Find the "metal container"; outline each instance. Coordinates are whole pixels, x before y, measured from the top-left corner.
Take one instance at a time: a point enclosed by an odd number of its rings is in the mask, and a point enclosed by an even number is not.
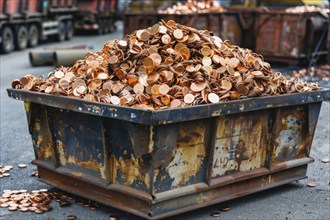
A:
[[[154,13],[134,12],[126,12],[124,16],[124,35],[130,34],[136,30],[141,29],[145,29],[152,26],[153,25],[160,21],[158,17],[158,13]]]
[[[24,101],[31,136],[36,157],[32,164],[37,165],[40,180],[61,189],[149,219],[163,218],[246,195],[305,178],[308,164],[314,161],[309,155],[322,101],[330,99],[330,89],[306,93],[254,98],[176,109],[153,111],[122,107],[80,99],[12,89],[8,89],[8,95],[15,99]]]
[[[129,34],[138,29],[144,29],[150,27],[156,23],[162,20],[166,21],[173,20],[181,24],[202,30],[208,30],[219,36],[220,32],[220,24],[222,17],[221,18],[222,13],[218,12],[193,14],[161,14],[149,12],[150,13],[132,12],[126,12],[124,22],[124,34]]]
[[[223,40],[230,40],[234,44],[243,47],[248,48],[253,50],[255,47],[255,33],[254,28],[256,20],[256,15],[258,11],[257,9],[239,8],[233,8],[221,14],[222,18],[221,17],[220,30],[220,35]]]
[[[269,61],[286,63],[295,65],[301,63],[311,60],[313,56],[327,55],[328,53],[326,47],[327,31],[327,27],[329,23],[329,18],[324,17],[322,14],[309,12],[303,13],[293,13],[291,14],[283,12],[261,12],[256,16],[258,16],[255,28],[256,32],[256,52],[263,54],[264,58]]]

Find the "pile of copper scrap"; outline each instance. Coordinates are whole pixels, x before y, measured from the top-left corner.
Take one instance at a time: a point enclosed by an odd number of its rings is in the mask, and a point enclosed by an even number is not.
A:
[[[309,5],[303,5],[305,6],[301,6],[291,7],[286,9],[285,12],[290,13],[300,13],[311,12],[315,12],[330,13],[330,9],[328,8],[321,7]]]
[[[52,210],[52,206],[48,205],[51,201],[51,199],[48,194],[47,189],[35,190],[30,193],[29,194],[27,190],[24,189],[20,190],[4,190],[2,195],[0,198],[0,207],[2,208],[6,208],[11,211],[14,211],[19,210],[23,212],[27,212],[28,211],[33,212],[39,214]]]
[[[158,13],[163,14],[193,14],[200,13],[219,12],[223,12],[224,10],[220,5],[219,3],[212,0],[196,1],[198,0],[189,0],[186,2],[179,2],[171,7],[168,8],[164,10],[159,10]]]
[[[315,67],[311,67],[310,69],[302,69],[297,71],[293,71],[292,75],[295,77],[303,78],[317,78],[324,81],[330,81],[330,67],[329,63],[324,65],[319,66]],[[307,79],[309,80],[311,79]]]
[[[83,60],[79,60],[71,67],[61,67],[50,73],[46,79],[27,75],[12,82],[12,88],[36,91],[51,94],[57,94],[116,105],[155,110],[221,102],[252,97],[276,95],[319,90],[318,84],[302,82],[297,78],[287,79],[279,72],[274,72],[271,68],[270,64],[264,61],[262,56],[246,49],[233,45],[228,41],[222,41],[218,36],[213,36],[207,31],[202,31],[176,23],[172,19],[167,22],[162,21],[147,29],[138,30],[120,40],[111,40],[106,43],[101,51],[95,53],[89,52]]]
[[[6,208],[10,211],[16,211],[18,210],[24,212],[33,212],[39,214],[50,211],[54,208],[50,205],[51,201],[55,200],[59,205],[60,207],[64,207],[72,205],[74,203],[82,205],[92,210],[99,208],[101,206],[97,203],[89,200],[72,197],[61,192],[56,190],[52,191],[48,191],[47,189],[33,190],[29,193],[26,189],[19,190],[3,190],[3,193],[0,198],[0,208]]]

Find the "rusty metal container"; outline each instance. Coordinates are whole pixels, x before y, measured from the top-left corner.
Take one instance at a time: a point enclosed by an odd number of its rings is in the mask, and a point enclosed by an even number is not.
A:
[[[154,13],[148,12],[149,13],[139,12],[125,12],[124,19],[124,35],[125,35],[129,34],[138,29],[144,29],[149,27],[160,21],[158,15],[158,13]]]
[[[149,27],[162,20],[168,21],[169,20],[174,20],[179,23],[202,30],[208,30],[219,36],[220,32],[220,25],[222,17],[220,12],[205,13],[193,14],[161,14],[153,12],[143,13],[145,12],[126,12],[124,18],[124,35],[129,34],[138,29],[144,29]]]
[[[314,161],[309,155],[322,101],[330,99],[330,90],[322,90],[314,92],[267,97],[253,98],[222,103],[166,110],[153,111],[121,107],[62,96],[57,96],[20,90],[8,89],[8,95],[15,99],[24,101],[31,136],[36,158],[32,163],[37,165],[40,180],[61,189],[149,219],[159,219],[260,191],[305,178],[308,164]]]
[[[220,24],[220,37],[225,40],[229,40],[236,45],[254,50],[255,46],[255,32],[254,28],[256,20],[256,14],[258,13],[257,9],[239,8],[234,8],[232,9],[228,9],[228,11],[221,13],[222,18]]]
[[[329,23],[329,18],[324,17],[321,13],[315,13],[311,12],[290,14],[283,12],[262,12],[258,13],[258,17],[255,28],[256,32],[256,51],[264,56],[266,60],[273,62],[281,62],[295,65],[301,63],[305,63],[310,60],[313,53],[319,56],[328,54],[328,51],[326,47],[327,35],[327,27]]]

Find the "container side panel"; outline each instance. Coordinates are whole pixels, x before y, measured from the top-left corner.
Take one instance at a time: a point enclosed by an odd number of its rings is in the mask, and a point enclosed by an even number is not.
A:
[[[233,44],[241,46],[242,32],[239,22],[238,17],[236,13],[223,13],[223,17],[221,25],[221,31],[220,38],[228,40]]]
[[[218,117],[216,124],[217,129],[212,168],[212,177],[221,176],[238,172],[242,172],[262,167],[264,166],[266,158],[267,138],[266,130],[269,116],[269,112],[266,111],[262,112],[258,111],[256,112],[244,113]]]
[[[115,119],[104,119],[105,136],[106,148],[109,167],[109,174],[111,183],[130,187],[138,190],[149,191],[150,184],[151,155],[149,151],[149,141],[151,137],[151,128],[148,126],[144,126],[133,123],[120,121]]]
[[[220,36],[220,32],[221,28],[220,30],[221,18],[221,13],[211,13],[207,15],[209,16],[208,19],[208,29],[206,30],[209,30],[213,32],[216,36]]]
[[[54,162],[54,166],[56,164],[55,147],[51,130],[49,122],[50,119],[47,115],[47,111],[44,105],[29,102],[25,102],[25,109],[27,113],[29,124],[29,128],[31,135],[34,148],[35,156],[36,154],[36,159],[41,160],[50,160]]]
[[[196,29],[202,30],[206,30],[211,31],[213,30],[209,27],[208,23],[209,25],[209,15],[207,14],[199,14],[197,19],[195,21],[195,25],[194,25]]]
[[[257,52],[264,54],[268,54],[273,55],[277,53],[278,49],[279,38],[280,28],[280,18],[274,14],[259,14],[259,19],[257,19],[256,32],[256,48]]]
[[[278,163],[283,162],[295,159],[307,157],[310,149],[311,141],[308,134],[308,116],[307,105],[302,106],[294,106],[287,108],[282,108],[277,110],[276,120],[273,131],[273,150],[274,148],[272,163]]]
[[[101,118],[96,116],[49,107],[49,111],[52,118],[53,130],[56,141],[56,145],[59,163],[62,166],[66,166],[74,171],[106,179],[102,133]]]
[[[299,56],[300,48],[299,48],[302,43],[304,42],[300,41],[300,39],[302,39],[305,33],[301,33],[302,29],[302,27],[306,25],[305,23],[305,19],[299,16],[295,15],[282,15],[281,20],[282,24],[281,22],[280,42],[279,51],[281,55],[282,56],[297,57]]]
[[[171,124],[167,125],[159,126],[155,129],[154,158],[154,193],[162,192],[198,183],[205,182],[207,162],[207,152],[209,140],[210,128],[211,120],[197,120],[188,122]]]

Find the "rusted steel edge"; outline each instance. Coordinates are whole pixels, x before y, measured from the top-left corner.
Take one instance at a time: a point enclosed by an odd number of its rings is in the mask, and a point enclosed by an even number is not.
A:
[[[308,178],[305,174],[307,169],[307,165],[297,167],[286,170],[280,170],[273,173],[272,177],[278,180],[275,182],[271,182],[265,185],[262,185],[262,179],[267,179],[272,175],[268,174],[235,183],[230,186],[236,189],[237,187],[237,193],[224,196],[220,196],[210,201],[205,201],[191,205],[180,204],[175,210],[165,211],[165,213],[157,214],[152,213],[152,207],[144,201],[138,200],[130,195],[123,194],[123,197],[117,195],[117,202],[108,200],[113,196],[113,192],[109,191],[106,193],[103,188],[92,188],[87,192],[83,186],[87,187],[88,184],[81,180],[70,177],[66,178],[64,181],[60,181],[61,178],[55,178],[56,176],[61,177],[61,174],[47,168],[38,167],[38,170],[41,175],[40,177],[40,181],[51,185],[68,192],[76,194],[101,203],[129,212],[147,219],[159,219],[175,215],[189,211],[226,201],[251,194],[257,192],[265,190],[289,183],[301,179]],[[190,201],[190,197],[195,199],[203,192],[197,192],[191,195],[185,194],[183,201]],[[123,202],[118,202],[124,200],[132,200],[136,200],[132,204],[141,208],[139,209],[126,205],[122,206]],[[155,205],[167,207],[165,203],[173,204],[177,198],[173,198]],[[249,181],[255,183],[260,183],[261,185],[247,184],[243,184],[243,181]],[[222,191],[224,186],[219,186],[213,189]],[[242,184],[247,186],[246,189],[240,190]],[[145,210],[149,210],[148,213],[142,211],[142,207]],[[292,178],[286,178],[285,175],[290,175]],[[81,187],[74,187],[77,185]]]
[[[307,157],[305,158],[297,159],[284,162],[276,164],[274,164],[270,166],[270,171],[274,172],[280,170],[291,168],[299,166],[310,163],[312,163],[316,160],[315,159],[311,157]]]
[[[296,181],[298,180],[307,178],[306,174],[303,176],[295,177],[277,182],[273,184],[270,184],[261,188],[253,188],[253,189],[242,192],[232,195],[224,197],[218,198],[220,199],[213,200],[209,202],[205,202],[189,206],[189,207],[182,208],[162,214],[155,216],[155,218],[148,218],[152,220],[155,219],[160,219],[171,216],[183,213],[189,211],[194,210],[208,206],[218,204],[218,203],[227,201],[245,196],[258,192],[273,188]]]
[[[39,180],[40,181],[47,184],[67,192],[84,197],[88,199],[102,203],[118,209],[123,210],[136,215],[144,218],[148,218],[148,215],[146,215],[141,211],[137,211],[136,209],[119,204],[124,204],[124,202],[120,203],[113,202],[109,203],[103,201],[108,197],[115,197],[119,200],[136,200],[132,203],[144,203],[147,207],[148,202],[139,200],[131,195],[124,194],[120,192],[116,192],[115,190],[108,191],[110,190],[102,188],[92,185],[92,188],[89,183],[84,182],[84,180],[79,179],[69,176],[63,180],[63,175],[66,175],[53,170],[49,170],[48,168],[38,167],[38,171],[40,175]],[[68,181],[71,184],[67,184]],[[75,187],[78,185],[79,187]]]
[[[240,172],[226,176],[218,177],[210,180],[210,186],[205,183],[200,183],[172,190],[168,192],[159,193],[154,195],[155,199],[153,203],[159,202],[178,197],[184,195],[192,194],[197,192],[201,192],[210,189],[218,187],[253,178],[274,173],[280,171],[300,166],[308,164],[314,162],[314,158],[309,157],[305,158],[297,159],[270,166],[270,169],[264,167],[251,170],[243,172]]]
[[[41,93],[21,90],[7,89],[8,96],[14,99],[42,104],[45,105],[72,111],[84,113],[123,120],[146,125],[168,124],[176,122],[188,121],[192,120],[231,114],[252,111],[262,109],[266,109],[312,103],[330,100],[330,89],[323,89],[318,91],[302,93],[297,93],[285,95],[250,98],[213,104],[209,104],[187,107],[172,109],[151,111],[153,110],[144,110],[127,107],[117,106],[109,104],[89,101],[82,99],[75,98],[58,95],[52,95]]]
[[[127,187],[113,184],[109,184],[106,180],[103,181],[93,176],[82,173],[82,175],[77,176],[72,173],[72,170],[65,167],[59,167],[55,169],[54,169],[54,165],[51,164],[45,161],[39,160],[33,160],[32,163],[33,164],[37,166],[48,170],[56,170],[57,173],[66,176],[73,178],[80,181],[83,181],[89,184],[106,189],[107,190],[111,190],[122,193],[126,195],[127,194],[131,195],[134,197],[151,203],[153,200],[152,196],[148,193],[137,190]]]

